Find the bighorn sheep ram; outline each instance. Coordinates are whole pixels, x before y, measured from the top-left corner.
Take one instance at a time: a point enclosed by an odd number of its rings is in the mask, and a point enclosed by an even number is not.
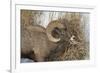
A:
[[[57,58],[56,60],[64,60],[81,59],[82,57],[82,60],[86,52],[84,48],[83,42],[81,45],[83,45],[83,48],[79,49],[77,48],[81,48],[79,46],[81,41],[82,43],[83,39],[79,40],[78,38],[82,38],[78,35],[80,32],[80,31],[76,33],[75,31],[80,30],[77,28],[71,27],[74,25],[70,23],[66,20],[53,20],[55,21],[51,21],[48,25],[46,29],[43,27],[39,25],[29,26],[24,28],[23,26],[21,29],[21,57],[27,57],[33,59],[35,61],[40,61],[38,62],[44,61],[48,61],[55,60]],[[77,37],[78,41],[75,40]],[[74,50],[74,47],[78,47],[76,48]],[[53,58],[52,59],[53,55],[55,58]],[[70,24],[72,25],[69,25]],[[65,53],[66,52],[68,53]],[[81,58],[80,57],[81,55]]]

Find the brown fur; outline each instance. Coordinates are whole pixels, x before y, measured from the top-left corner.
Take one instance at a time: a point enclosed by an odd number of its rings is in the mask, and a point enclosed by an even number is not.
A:
[[[46,29],[38,25],[34,26],[29,26],[25,28],[22,28],[21,33],[22,31],[21,36],[21,53],[25,55],[29,55],[29,58],[30,56],[33,60],[36,59],[38,61],[44,61],[44,59],[48,54],[51,49],[52,51],[52,47],[53,49],[56,45],[56,43],[54,43],[48,40],[45,30]],[[31,53],[31,55],[28,53],[32,52],[33,50],[33,57]],[[34,55],[35,53],[35,57],[34,59]]]

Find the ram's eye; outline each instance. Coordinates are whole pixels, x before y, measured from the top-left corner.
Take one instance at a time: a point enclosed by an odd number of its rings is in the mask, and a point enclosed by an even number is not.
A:
[[[61,29],[60,31],[60,29],[56,27],[51,33],[54,38],[60,38]]]
[[[61,29],[61,35],[64,35],[66,31],[65,29]]]

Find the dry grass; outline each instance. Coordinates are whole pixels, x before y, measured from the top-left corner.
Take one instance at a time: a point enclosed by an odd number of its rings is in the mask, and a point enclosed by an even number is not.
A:
[[[64,20],[60,19],[63,24],[66,24],[66,25],[67,29],[67,33],[66,31],[67,37],[66,36],[67,42],[61,43],[55,50],[51,51],[51,52],[47,58],[46,57],[46,61],[56,61],[60,60],[58,61],[73,60],[85,60],[86,58],[89,59],[89,46],[88,48],[89,44],[89,43],[86,42],[85,33],[84,35],[85,28],[83,28],[84,30],[84,32],[81,28],[81,23],[80,25],[81,21],[80,19],[81,19],[80,13],[72,13],[70,17],[70,19],[67,19],[67,16],[66,18],[64,16]],[[72,40],[70,40],[73,35],[74,37],[74,39]],[[69,24],[67,24],[66,23],[66,19],[67,20],[68,20]],[[60,49],[60,50],[57,49],[61,48]],[[67,13],[65,14],[67,15]]]

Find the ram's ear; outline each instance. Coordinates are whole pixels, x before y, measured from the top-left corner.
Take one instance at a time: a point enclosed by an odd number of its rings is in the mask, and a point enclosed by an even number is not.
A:
[[[48,25],[46,29],[46,33],[48,37],[49,40],[53,42],[57,42],[60,41],[60,35],[59,37],[60,29],[65,28],[63,24],[56,20],[55,21],[51,21]]]

